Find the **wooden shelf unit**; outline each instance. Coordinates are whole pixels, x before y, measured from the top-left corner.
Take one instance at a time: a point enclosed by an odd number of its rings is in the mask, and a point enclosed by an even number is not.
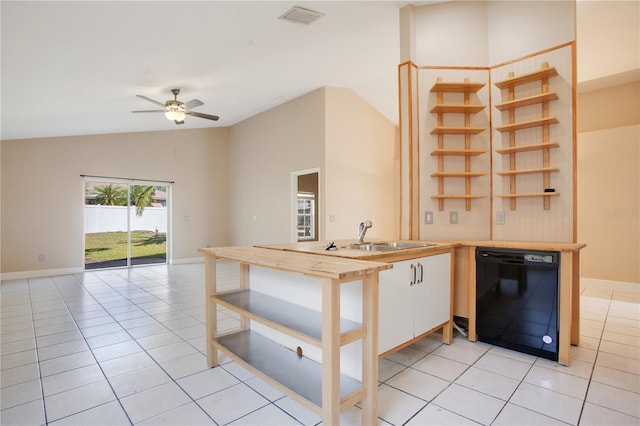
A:
[[[377,421],[378,347],[377,313],[378,309],[378,275],[380,271],[391,268],[392,264],[348,259],[253,247],[223,247],[198,250],[205,254],[207,339],[207,362],[210,367],[218,366],[218,350],[299,403],[321,415],[324,424],[339,424],[340,412],[361,402],[363,424],[373,424]],[[250,289],[250,269],[252,265],[319,279],[322,287],[322,311],[316,311]],[[278,332],[322,349],[322,364],[297,353],[251,329],[249,320],[257,322]],[[362,323],[340,318],[340,284],[362,279]],[[362,339],[362,381],[357,380],[340,372],[340,347]],[[238,262],[240,271],[238,289],[229,291],[218,291],[216,268],[219,259]],[[218,333],[217,310],[218,304],[240,315],[240,330]]]
[[[559,195],[558,192],[517,193],[516,175],[541,173],[543,190],[550,187],[550,173],[559,171],[559,169],[550,166],[550,150],[559,147],[559,143],[550,141],[549,132],[550,125],[558,124],[558,120],[554,117],[549,115],[549,102],[559,99],[555,92],[549,91],[549,79],[558,75],[557,70],[545,62],[540,70],[515,77],[513,72],[509,72],[509,78],[495,83],[496,87],[502,90],[508,90],[508,101],[495,105],[499,111],[508,112],[508,124],[494,127],[497,131],[509,134],[509,147],[495,149],[496,154],[509,155],[509,170],[494,173],[499,176],[509,176],[510,186],[509,194],[496,194],[497,197],[510,199],[510,209],[515,210],[517,197],[542,197],[545,211],[550,209],[550,197]],[[525,169],[517,169],[516,162],[516,156],[519,152],[542,151],[542,164],[541,168]],[[516,145],[516,131],[535,127],[542,127],[542,142],[534,144]],[[537,119],[517,122],[515,118],[515,110],[519,108],[538,104],[542,106],[542,116]],[[541,82],[541,94],[515,99],[515,87],[535,82]]]
[[[463,82],[444,82],[439,77],[429,92],[436,93],[436,104],[429,112],[437,114],[437,126],[430,132],[438,137],[437,149],[430,154],[438,157],[438,172],[430,175],[438,179],[438,193],[430,198],[438,200],[438,207],[440,211],[444,210],[444,199],[465,199],[465,211],[471,211],[471,200],[488,197],[484,195],[475,195],[471,193],[471,178],[487,175],[484,173],[471,171],[471,157],[486,154],[486,150],[471,149],[471,137],[477,135],[487,129],[482,127],[471,127],[471,115],[481,112],[487,106],[479,104],[471,104],[470,95],[482,89],[487,84],[476,82],[471,82],[466,77]],[[465,194],[445,194],[445,178],[465,178]],[[465,171],[445,171],[445,160],[447,156],[465,156]],[[446,135],[464,135],[465,141],[465,149],[445,149],[445,139]],[[444,114],[464,114],[464,126],[444,126]],[[464,99],[462,104],[444,103],[444,93],[463,93]]]

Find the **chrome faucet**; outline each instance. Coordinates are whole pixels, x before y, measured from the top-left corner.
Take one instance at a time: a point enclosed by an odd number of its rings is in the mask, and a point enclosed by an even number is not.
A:
[[[358,233],[358,238],[357,242],[360,244],[363,243],[364,239],[367,229],[371,228],[373,223],[369,220],[364,221],[366,222],[362,222],[359,224]]]

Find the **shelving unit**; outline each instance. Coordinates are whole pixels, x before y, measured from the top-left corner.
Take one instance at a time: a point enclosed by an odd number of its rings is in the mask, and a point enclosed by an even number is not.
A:
[[[477,92],[484,87],[485,83],[470,82],[466,77],[463,82],[443,82],[440,77],[429,91],[437,95],[436,105],[431,109],[431,113],[437,114],[437,126],[430,132],[438,137],[437,149],[431,152],[432,156],[438,156],[438,171],[430,176],[438,179],[438,193],[430,198],[438,200],[438,207],[440,211],[444,210],[444,199],[465,199],[465,210],[471,210],[471,199],[486,198],[486,195],[472,194],[471,187],[472,178],[487,175],[483,172],[472,172],[471,167],[471,157],[486,154],[486,150],[471,149],[471,137],[477,135],[487,129],[483,127],[471,127],[471,116],[482,111],[487,106],[479,104],[471,104],[470,95]],[[445,194],[445,178],[465,178],[465,194]],[[445,171],[445,159],[449,156],[465,156],[465,171]],[[465,141],[464,149],[445,149],[445,139],[446,135],[464,135]],[[444,114],[464,114],[464,126],[444,126]],[[464,99],[462,104],[444,103],[444,93],[463,93]]]
[[[218,365],[218,349],[222,352],[281,391],[322,416],[324,424],[339,424],[340,412],[361,402],[364,424],[376,423],[378,367],[377,359],[378,333],[377,323],[378,301],[378,271],[392,268],[392,264],[330,257],[253,247],[223,247],[198,250],[205,254],[207,298],[207,360],[210,367]],[[252,265],[317,278],[322,285],[322,312],[315,311],[284,300],[251,290],[249,280]],[[362,279],[362,323],[340,318],[340,284]],[[301,351],[291,350],[255,331],[250,326],[250,321],[254,321],[285,335],[322,349],[322,364],[308,358]],[[340,347],[362,339],[362,381],[340,373]],[[217,291],[216,265],[219,258],[239,263],[240,273],[238,289],[230,291]],[[224,333],[217,333],[217,308],[218,304],[240,314],[240,330]]]
[[[550,173],[559,171],[559,168],[550,166],[550,150],[560,146],[557,142],[550,141],[549,132],[549,127],[560,122],[554,117],[549,115],[549,103],[559,98],[555,92],[549,91],[549,79],[558,75],[556,69],[544,62],[540,70],[530,73],[515,77],[513,72],[509,73],[509,78],[495,83],[497,88],[508,91],[507,101],[494,106],[499,110],[508,112],[508,124],[494,127],[497,131],[509,134],[509,147],[495,149],[496,154],[509,155],[509,170],[495,173],[499,176],[509,176],[510,189],[508,194],[497,194],[498,198],[508,198],[510,202],[510,209],[515,210],[517,197],[542,197],[544,201],[544,210],[550,210],[550,197],[559,196],[559,192],[549,192],[545,191],[550,185]],[[524,174],[542,174],[542,191],[533,193],[517,193],[516,176]],[[533,169],[517,169],[516,162],[516,157],[519,152],[542,151],[542,167]],[[536,127],[542,127],[542,143],[516,145],[516,131]],[[515,116],[515,110],[522,107],[541,104],[542,110],[541,117],[537,119],[517,122]],[[541,94],[515,99],[515,88],[520,85],[537,82],[541,82]]]

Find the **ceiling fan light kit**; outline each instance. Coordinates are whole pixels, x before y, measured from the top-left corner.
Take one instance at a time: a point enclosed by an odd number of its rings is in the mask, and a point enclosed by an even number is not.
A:
[[[166,118],[172,121],[177,125],[184,124],[184,120],[186,115],[207,119],[215,121],[219,119],[218,116],[195,112],[189,109],[194,108],[204,105],[200,100],[194,99],[185,103],[177,100],[177,97],[180,92],[180,89],[173,89],[170,91],[174,94],[174,99],[167,100],[164,104],[160,102],[142,95],[136,95],[140,98],[164,108],[165,109],[151,110],[145,110],[131,111],[135,113],[160,112],[164,112]]]

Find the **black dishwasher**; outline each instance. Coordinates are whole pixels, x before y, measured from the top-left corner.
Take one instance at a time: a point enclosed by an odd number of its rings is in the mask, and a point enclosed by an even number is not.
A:
[[[559,298],[558,279],[559,253],[555,252],[478,247],[476,251],[476,326],[478,340],[498,346],[557,361],[558,357],[558,302]]]

